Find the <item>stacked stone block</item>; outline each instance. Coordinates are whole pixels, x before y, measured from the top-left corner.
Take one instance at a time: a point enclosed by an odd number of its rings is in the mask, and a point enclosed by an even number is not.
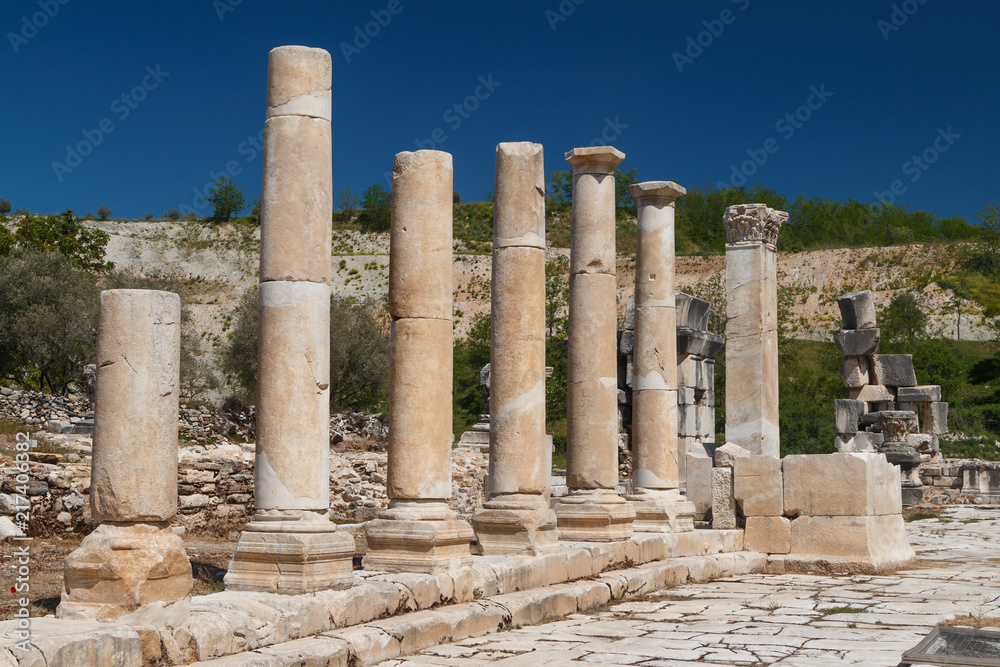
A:
[[[939,436],[947,433],[947,403],[942,402],[941,387],[936,385],[918,385],[911,354],[878,354],[881,333],[877,325],[874,298],[870,290],[843,295],[838,301],[842,315],[843,329],[834,333],[834,342],[846,358],[841,367],[842,380],[850,391],[850,398],[835,400],[834,413],[837,452],[883,452],[891,461],[903,466],[904,504],[908,505],[923,500],[924,492],[916,471],[921,454],[932,455],[939,451]],[[903,417],[892,418],[895,411],[906,412],[906,434],[895,433],[893,441],[887,438],[884,423],[896,424]]]

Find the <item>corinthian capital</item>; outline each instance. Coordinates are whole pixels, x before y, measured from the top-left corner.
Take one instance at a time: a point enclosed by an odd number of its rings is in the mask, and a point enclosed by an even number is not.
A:
[[[730,206],[726,209],[724,217],[724,225],[727,243],[750,242],[763,242],[772,246],[776,245],[778,234],[782,225],[790,217],[787,212],[772,209],[764,204],[757,203]]]

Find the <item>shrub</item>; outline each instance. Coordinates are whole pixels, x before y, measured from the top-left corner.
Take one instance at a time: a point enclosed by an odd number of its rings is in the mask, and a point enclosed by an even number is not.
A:
[[[170,208],[167,212],[165,217],[169,220],[175,221],[180,219],[180,214],[179,210],[175,208]]]
[[[98,209],[97,213],[100,220],[105,221],[111,217],[112,213],[111,209],[106,206],[102,206]]]

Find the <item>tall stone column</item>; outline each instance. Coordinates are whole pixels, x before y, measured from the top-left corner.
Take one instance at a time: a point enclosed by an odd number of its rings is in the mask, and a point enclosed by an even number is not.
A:
[[[632,476],[633,494],[628,498],[636,513],[633,529],[642,532],[663,532],[693,530],[694,507],[679,491],[684,452],[679,451],[678,441],[676,313],[674,288],[675,280],[674,206],[676,199],[686,193],[686,189],[673,182],[656,181],[633,185],[628,189],[637,205],[637,242],[634,325],[632,450],[634,459]]]
[[[550,470],[546,469],[545,406],[545,228],[543,147],[538,143],[502,143],[497,147],[492,270],[490,404],[489,498],[472,522],[484,555],[536,555],[557,544],[556,521],[545,496]]]
[[[180,297],[175,293],[141,290],[113,290],[101,292],[98,322],[94,433],[90,491],[91,515],[102,523],[65,559],[64,586],[57,615],[64,618],[116,619],[154,601],[171,605],[174,614],[187,614],[187,605],[179,600],[188,596],[193,584],[191,568],[181,538],[171,532],[169,522],[177,512],[178,404],[180,354]]]
[[[567,496],[561,499],[556,511],[560,539],[571,541],[608,541],[623,540],[631,537],[634,509],[615,491],[618,480],[618,417],[617,410],[615,188],[614,170],[626,155],[611,146],[578,148],[565,155],[573,169],[567,385]]]
[[[781,225],[788,219],[788,213],[772,209],[763,204],[745,204],[728,207],[725,212],[727,317],[726,338],[726,441],[735,443],[755,454],[779,457],[778,346],[777,321],[777,259],[776,244]]]
[[[389,309],[392,317],[390,370],[388,480],[389,507],[366,527],[368,550],[362,565],[369,570],[434,573],[471,561],[472,528],[447,505],[452,493],[451,463],[452,423],[453,313],[452,243],[453,170],[451,154],[424,150],[397,154],[393,169],[389,283]]]
[[[329,426],[330,276],[332,191],[331,92],[331,58],[326,50],[287,45],[271,51],[269,58],[267,113],[265,124],[264,173],[261,201],[261,243],[259,301],[257,431],[253,520],[243,531],[225,580],[228,589],[298,594],[353,584],[353,537],[331,525],[329,514]]]

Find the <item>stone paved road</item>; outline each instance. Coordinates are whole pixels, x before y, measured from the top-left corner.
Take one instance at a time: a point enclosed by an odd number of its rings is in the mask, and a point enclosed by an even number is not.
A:
[[[898,666],[902,652],[914,646],[938,621],[961,614],[1000,615],[1000,510],[953,507],[940,518],[911,522],[906,528],[920,560],[898,575],[838,577],[797,575],[753,575],[679,587],[652,594],[645,599],[616,604],[598,613],[434,647],[414,656],[382,663],[383,667],[430,665],[452,666],[557,667],[587,663],[673,667],[710,664],[751,666],[820,667],[831,665]]]

